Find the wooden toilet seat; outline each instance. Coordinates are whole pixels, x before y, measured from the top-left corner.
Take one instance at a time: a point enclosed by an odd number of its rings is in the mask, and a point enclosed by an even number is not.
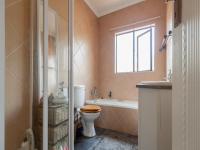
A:
[[[80,112],[91,113],[96,113],[101,112],[101,107],[96,105],[87,105],[85,106],[80,109],[82,111]]]

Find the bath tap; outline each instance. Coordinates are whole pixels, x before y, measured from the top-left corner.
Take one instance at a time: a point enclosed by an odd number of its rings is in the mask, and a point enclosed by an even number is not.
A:
[[[110,97],[108,98],[112,98],[112,91],[110,91],[108,96]]]

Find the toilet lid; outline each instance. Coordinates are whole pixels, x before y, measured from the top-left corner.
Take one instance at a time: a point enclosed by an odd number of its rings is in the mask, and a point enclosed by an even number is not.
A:
[[[91,113],[96,113],[101,111],[101,107],[100,107],[96,105],[87,105],[82,108],[81,109],[82,112]]]

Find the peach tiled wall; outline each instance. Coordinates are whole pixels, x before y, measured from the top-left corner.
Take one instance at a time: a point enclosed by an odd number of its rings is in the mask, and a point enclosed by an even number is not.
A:
[[[90,95],[90,90],[95,86],[99,89],[102,97],[108,97],[108,93],[111,89],[113,93],[113,98],[133,100],[137,95],[136,84],[141,81],[148,80],[161,80],[165,77],[166,71],[166,52],[159,52],[159,49],[166,30],[166,6],[164,2],[160,0],[147,0],[143,3],[137,4],[97,19],[97,18],[94,14],[82,0],[75,0],[75,35],[74,66],[75,83],[86,85],[86,98],[92,98]],[[143,26],[149,25],[150,24],[156,24],[156,41],[155,45],[156,49],[155,54],[155,72],[150,72],[121,74],[115,75],[114,61],[115,52],[114,45],[114,34],[117,32]],[[117,108],[103,107],[100,118],[96,122],[96,126],[136,135],[137,135],[137,116],[138,114],[136,110],[135,111]],[[129,27],[122,29],[123,30],[110,31],[111,28],[129,24],[150,18],[160,16],[159,19]]]
[[[135,87],[136,83],[142,80],[159,80],[163,78],[165,74],[165,52],[158,52],[162,37],[165,31],[165,6],[161,0],[146,0],[146,2],[122,10],[100,18],[99,21],[97,18],[84,2],[83,0],[75,0],[75,39],[74,64],[75,84],[82,84],[86,85],[86,97],[91,99],[90,90],[95,86],[100,87],[101,93],[105,98],[109,90],[113,90],[113,97],[121,99],[133,99],[133,97],[137,96],[137,91]],[[6,0],[6,81],[6,150],[10,150],[17,149],[23,139],[24,133],[26,128],[30,127],[29,118],[30,114],[29,85],[29,57],[30,53],[29,44],[29,9],[30,11],[29,4],[30,0]],[[134,22],[143,19],[156,16],[161,15],[161,19],[151,22],[156,24],[156,34],[158,37],[156,40],[156,69],[154,73],[138,73],[114,75],[114,50],[113,37],[114,33],[109,31],[110,28]],[[60,12],[66,10],[59,9]],[[142,13],[140,9],[144,10]]]
[[[166,55],[165,51],[159,53],[159,48],[161,45],[162,40],[166,30],[166,5],[163,0],[146,0],[146,1],[129,7],[113,13],[102,17],[99,19],[100,29],[100,55],[99,53],[100,61],[100,68],[99,72],[100,78],[100,90],[103,97],[108,97],[108,92],[111,90],[113,93],[113,98],[124,99],[131,100],[138,96],[138,92],[136,88],[136,84],[141,81],[150,80],[161,80],[165,77],[166,69]],[[115,32],[117,32],[142,26],[148,25],[154,23],[156,26],[155,61],[155,71],[153,72],[128,73],[124,74],[115,74],[115,49],[114,36]],[[157,17],[160,16],[162,17],[153,21],[135,25],[117,30],[112,31],[109,29],[129,24],[150,18]]]
[[[85,3],[83,0],[75,0],[75,24],[74,28],[75,32],[74,51],[74,76],[75,84],[82,84],[86,86],[86,99],[91,98],[90,93],[91,89],[95,86],[98,86],[99,74],[99,69],[98,62],[99,58],[98,49],[98,44],[99,40],[98,35],[98,19]]]
[[[29,75],[30,70],[29,69],[30,61],[29,57],[30,53],[29,44],[29,32],[30,26],[29,22],[30,16],[29,17],[30,11],[29,4],[30,6],[30,0],[6,0],[6,150],[14,150],[18,149],[20,145],[23,140],[26,129],[30,127],[30,121],[29,123],[30,113],[30,109],[29,86],[29,79],[30,73]]]

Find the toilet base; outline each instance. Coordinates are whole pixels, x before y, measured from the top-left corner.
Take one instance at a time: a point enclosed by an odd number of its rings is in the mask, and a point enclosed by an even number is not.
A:
[[[86,125],[83,125],[83,135],[87,137],[92,137],[96,136],[96,132],[94,126],[94,122],[91,122],[83,123],[85,121],[83,120],[82,120],[82,124],[84,124]]]
[[[99,118],[100,112],[90,113],[81,112],[81,122],[83,126],[83,135],[87,137],[94,137],[96,134],[94,126],[94,122],[96,118],[97,120],[98,116]]]

